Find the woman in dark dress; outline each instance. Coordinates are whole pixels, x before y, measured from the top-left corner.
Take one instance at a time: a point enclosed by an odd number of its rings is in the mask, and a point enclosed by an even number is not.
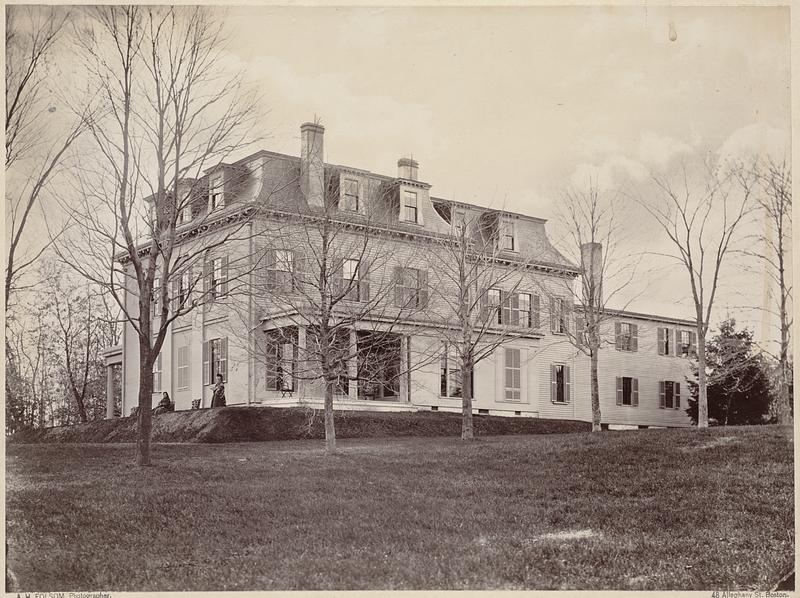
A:
[[[217,374],[217,382],[214,388],[212,398],[211,407],[222,407],[226,405],[225,390],[222,374]]]
[[[164,391],[163,395],[161,400],[155,409],[153,409],[153,415],[156,415],[167,412],[174,411],[174,404],[171,400],[169,396],[168,392]]]

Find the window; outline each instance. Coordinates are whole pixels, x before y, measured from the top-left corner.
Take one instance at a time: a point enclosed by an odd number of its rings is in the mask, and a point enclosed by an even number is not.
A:
[[[159,301],[161,293],[161,282],[160,278],[156,277],[153,281],[153,286],[151,298],[151,320],[153,320],[160,314],[159,305]]]
[[[440,395],[444,397],[462,397],[461,371],[461,365],[460,360],[454,353],[448,344],[444,342],[440,363]]]
[[[268,290],[279,293],[291,293],[294,288],[295,268],[296,256],[294,251],[281,249],[268,252],[266,267],[267,271],[267,286]]]
[[[563,364],[553,364],[551,367],[551,403],[563,404],[570,403],[571,399],[571,368]]]
[[[465,233],[466,225],[466,210],[459,208],[454,209],[453,222],[453,227],[454,233],[457,237],[461,237]]]
[[[209,212],[225,205],[225,201],[223,189],[223,177],[219,175],[212,178],[209,185]]]
[[[504,365],[505,373],[505,400],[517,402],[521,401],[521,353],[520,349],[510,348],[505,348],[505,361]]]
[[[162,387],[162,355],[163,354],[159,353],[153,365],[152,371],[153,379],[153,385],[152,392],[155,393],[160,392]]]
[[[217,375],[221,373],[223,381],[227,381],[227,352],[228,338],[222,338],[212,339],[203,343],[203,361],[204,383],[206,385],[215,384]]]
[[[532,323],[531,313],[532,297],[530,293],[519,293],[519,305],[517,319],[517,325],[524,327],[531,327]]]
[[[680,383],[671,381],[659,381],[659,407],[666,409],[680,409]]]
[[[404,191],[403,194],[403,221],[418,223],[418,197],[416,192]]]
[[[341,209],[348,211],[358,212],[359,208],[359,196],[358,181],[351,179],[344,179],[344,185]]]
[[[625,322],[617,322],[615,325],[615,346],[617,350],[634,352],[638,351],[638,327],[637,325]]]
[[[502,312],[501,308],[502,302],[502,294],[499,289],[491,288],[487,290],[487,313],[488,321],[500,324],[502,321]]]
[[[411,268],[397,268],[395,275],[395,302],[398,307],[424,307],[427,303],[428,296],[427,283],[427,271]]]
[[[173,280],[172,299],[175,303],[175,310],[179,309],[183,306],[190,303],[192,280],[192,276],[191,267],[183,271],[177,278]]]
[[[294,334],[287,335],[280,331],[267,334],[266,341],[266,386],[268,390],[287,392],[294,391],[295,367],[297,356]]]
[[[669,328],[659,327],[658,330],[658,355],[670,355],[674,353],[674,351],[671,332]]]
[[[516,251],[515,240],[515,226],[513,221],[507,218],[503,218],[501,222],[500,231],[500,248],[504,250]]]
[[[499,319],[499,323],[527,328],[535,325],[538,326],[538,313],[534,314],[534,312],[538,312],[538,297],[527,293],[510,293],[501,291],[500,294],[502,306],[502,311]]]
[[[189,203],[179,211],[178,216],[177,224],[184,224],[192,220],[192,208],[191,203]]]
[[[342,280],[343,288],[348,289],[344,299],[354,301],[369,301],[369,283],[365,265],[360,263],[359,260],[346,259],[342,263]]]
[[[566,334],[568,329],[569,313],[569,305],[565,298],[551,298],[551,332],[555,334]]]
[[[683,330],[681,331],[677,331],[679,338],[677,342],[677,348],[681,356],[688,357],[696,354],[696,337],[695,332]]]
[[[228,290],[228,265],[226,256],[211,259],[206,264],[206,276],[207,292],[211,301],[222,297],[226,295]]]
[[[189,388],[189,346],[182,346],[177,348],[176,354],[177,382],[177,386],[178,390],[185,390]]]
[[[616,377],[616,405],[632,406],[634,407],[638,406],[638,379],[629,377]]]

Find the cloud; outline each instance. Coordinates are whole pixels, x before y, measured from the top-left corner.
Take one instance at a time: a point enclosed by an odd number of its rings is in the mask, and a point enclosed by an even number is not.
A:
[[[779,161],[790,157],[790,141],[788,131],[779,129],[763,123],[754,123],[735,130],[721,145],[717,152],[718,156],[722,159],[746,160],[756,156],[761,157],[770,157]]]
[[[638,151],[639,159],[644,163],[662,168],[666,166],[677,156],[681,154],[691,153],[693,150],[692,146],[680,140],[650,131],[647,131],[641,134]]]
[[[621,187],[629,180],[640,181],[644,180],[649,174],[648,168],[639,161],[620,154],[616,154],[608,157],[599,164],[587,163],[581,163],[575,169],[569,179],[570,183],[579,188],[585,188],[589,185],[595,185],[601,190],[608,190]]]

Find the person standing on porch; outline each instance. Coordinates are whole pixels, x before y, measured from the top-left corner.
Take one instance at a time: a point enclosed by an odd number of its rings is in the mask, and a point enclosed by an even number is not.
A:
[[[222,407],[226,405],[225,390],[222,374],[217,374],[217,381],[214,387],[212,398],[211,407],[213,408],[218,407]]]

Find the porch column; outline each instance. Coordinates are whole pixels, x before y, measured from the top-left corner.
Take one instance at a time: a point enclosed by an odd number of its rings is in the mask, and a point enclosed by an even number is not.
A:
[[[410,402],[410,394],[409,390],[410,384],[410,347],[409,336],[403,335],[400,339],[400,365],[399,394],[399,400]]]
[[[106,397],[106,419],[112,419],[114,415],[114,365],[113,364],[106,365],[107,374]]]
[[[307,337],[307,331],[305,326],[297,325],[297,361],[295,365],[295,372],[306,373],[308,366],[306,349]],[[297,393],[298,399],[303,398],[305,394],[305,379],[295,377],[293,381]]]
[[[358,382],[357,378],[358,372],[357,345],[357,333],[355,329],[350,329],[349,334],[349,345],[354,355],[349,359],[347,364],[349,381],[348,384],[348,398],[354,400],[358,400]]]

